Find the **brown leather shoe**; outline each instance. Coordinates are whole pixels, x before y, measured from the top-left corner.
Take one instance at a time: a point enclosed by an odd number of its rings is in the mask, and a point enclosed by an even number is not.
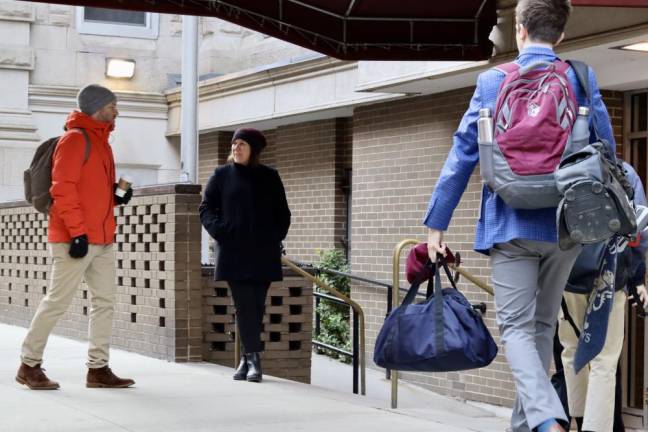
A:
[[[86,380],[86,387],[91,388],[126,388],[135,384],[135,381],[131,379],[123,379],[116,376],[108,366],[93,369],[89,367]]]
[[[15,378],[18,383],[25,385],[30,389],[35,390],[55,390],[60,388],[58,383],[49,379],[45,374],[44,371],[39,364],[35,366],[31,367],[22,362]]]

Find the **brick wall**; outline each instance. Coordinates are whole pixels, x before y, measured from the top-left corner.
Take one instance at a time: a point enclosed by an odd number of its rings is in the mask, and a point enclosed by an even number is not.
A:
[[[199,135],[198,164],[198,183],[204,186],[216,167],[225,163],[231,149],[231,141],[232,133],[219,131]]]
[[[202,357],[201,285],[199,221],[196,217],[200,188],[192,185],[171,185],[138,189],[129,205],[116,208],[118,231],[116,236],[115,251],[117,270],[117,287],[112,346],[171,361],[199,361]],[[37,307],[49,287],[49,276],[51,261],[46,245],[47,218],[23,203],[0,204],[0,321],[14,325],[28,326]],[[91,296],[85,282],[77,292],[69,309],[55,328],[55,333],[79,339],[86,339]]]
[[[421,223],[432,190],[452,143],[452,136],[472,94],[472,89],[462,89],[438,95],[414,98],[359,108],[355,111],[353,129],[353,152],[352,245],[351,262],[352,272],[383,281],[391,281],[392,273],[391,255],[396,244],[407,237],[425,241],[426,233]],[[443,394],[502,405],[510,405],[514,397],[514,388],[504,357],[501,352],[489,368],[463,373],[403,374],[403,378],[415,381]],[[478,277],[488,281],[490,273],[488,258],[472,251],[475,225],[478,214],[481,192],[479,173],[476,169],[456,210],[446,237],[447,242],[453,250],[461,252],[465,267]],[[368,352],[372,352],[375,339],[384,319],[386,308],[386,294],[384,290],[354,284],[352,296],[364,306],[367,317],[367,332]],[[473,284],[460,283],[460,288],[471,301],[483,301],[489,307],[484,319],[498,341],[492,299]],[[401,271],[401,287],[406,285]],[[407,249],[402,255],[404,261]]]
[[[336,171],[336,175],[339,191],[341,194],[339,207],[336,211],[336,238],[343,239],[343,246],[345,246],[350,255],[351,246],[350,243],[350,224],[352,220],[350,202],[352,194],[352,167],[353,145],[353,119],[338,119],[337,126],[338,135],[337,140],[338,145],[343,147],[337,151]]]
[[[342,185],[344,177],[344,170],[348,163],[347,153],[350,142],[348,138],[350,125],[347,119],[333,119],[305,123],[277,128],[274,132],[270,153],[274,166],[279,172],[283,180],[292,214],[292,224],[285,244],[288,255],[309,262],[317,261],[317,251],[335,248],[342,248],[346,221],[346,205]]]
[[[263,360],[264,373],[274,376],[310,384],[312,327],[313,317],[313,303],[312,284],[307,280],[289,272],[283,275],[285,280],[271,284],[266,301],[261,339],[264,347]],[[203,358],[209,361],[231,367],[234,361],[235,335],[236,330],[235,311],[227,283],[222,281],[213,282],[213,267],[204,269],[203,288]]]
[[[623,155],[623,132],[624,94],[623,92],[606,90],[602,90],[601,93],[605,104],[606,104],[612,125],[615,139],[617,146],[616,148],[618,157]]]

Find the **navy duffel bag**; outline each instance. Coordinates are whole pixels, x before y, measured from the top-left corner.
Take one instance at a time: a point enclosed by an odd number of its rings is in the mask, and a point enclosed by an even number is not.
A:
[[[464,370],[484,367],[490,364],[497,354],[497,347],[480,315],[457,289],[452,277],[449,278],[453,288],[442,289],[439,269],[441,264],[447,275],[451,275],[446,263],[438,260],[434,277],[434,294],[421,304],[413,304],[419,287],[426,277],[424,272],[412,285],[400,306],[394,309],[386,319],[376,341],[374,356],[374,362],[381,367],[394,370],[411,371],[443,372]]]

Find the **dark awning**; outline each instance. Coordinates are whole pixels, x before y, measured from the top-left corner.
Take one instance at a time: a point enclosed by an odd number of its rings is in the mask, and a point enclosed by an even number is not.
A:
[[[572,0],[572,6],[589,6],[612,7],[648,7],[648,0]]]
[[[213,16],[337,58],[351,60],[480,60],[489,58],[492,53],[492,44],[487,38],[496,22],[496,0],[490,0],[226,0],[85,0],[73,1],[57,0],[49,1],[37,0],[43,2],[189,15]]]

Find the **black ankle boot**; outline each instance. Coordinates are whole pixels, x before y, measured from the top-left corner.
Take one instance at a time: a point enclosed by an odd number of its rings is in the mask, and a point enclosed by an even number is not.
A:
[[[233,376],[234,381],[235,380],[246,380],[248,372],[248,365],[246,355],[242,355],[240,359],[240,362]]]
[[[262,371],[260,357],[259,352],[246,354],[247,360],[247,374],[246,378],[248,382],[262,382]]]

